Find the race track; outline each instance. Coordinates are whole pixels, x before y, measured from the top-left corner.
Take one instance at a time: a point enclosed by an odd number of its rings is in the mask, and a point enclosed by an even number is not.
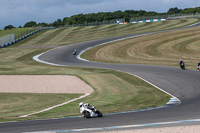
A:
[[[88,48],[107,42],[127,37],[134,37],[139,35],[131,35],[129,36],[125,36],[106,39],[74,44],[66,46],[55,48],[39,56],[39,59],[46,62],[54,64],[70,66],[86,67],[90,67],[110,69],[126,72],[132,74],[139,76],[143,78],[166,91],[181,100],[181,104],[177,106],[141,112],[132,113],[128,113],[108,115],[102,118],[86,119],[80,117],[72,118],[66,118],[47,120],[26,121],[18,122],[4,123],[0,123],[0,132],[5,133],[31,132],[38,131],[67,131],[73,129],[96,128],[108,127],[128,125],[132,125],[150,123],[163,122],[178,121],[182,120],[199,119],[200,117],[200,84],[199,80],[200,78],[200,74],[198,71],[190,70],[182,70],[178,68],[171,67],[155,66],[140,65],[128,64],[118,64],[100,63],[83,61],[78,59],[71,53],[76,49],[78,51],[82,51]],[[179,60],[177,59],[177,65]],[[138,34],[141,35],[146,35],[144,34]]]

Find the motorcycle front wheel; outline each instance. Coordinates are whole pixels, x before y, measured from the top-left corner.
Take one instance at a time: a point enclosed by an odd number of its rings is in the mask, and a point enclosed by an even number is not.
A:
[[[90,115],[90,112],[86,111],[83,112],[84,117],[88,118],[92,117]]]

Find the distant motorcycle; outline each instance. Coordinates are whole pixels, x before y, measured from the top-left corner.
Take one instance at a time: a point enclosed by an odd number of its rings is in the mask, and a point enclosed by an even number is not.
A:
[[[74,50],[73,55],[76,55],[77,54],[77,50]]]
[[[200,61],[197,65],[197,68],[200,72]]]
[[[101,117],[104,115],[102,113],[93,106],[91,106],[87,103],[85,104],[81,103],[79,104],[80,108],[80,113],[84,116],[82,117],[88,118],[97,117]]]
[[[183,61],[180,65],[181,69],[185,69],[185,65]]]
[[[180,58],[180,60],[179,64],[181,69],[185,69],[185,64]]]

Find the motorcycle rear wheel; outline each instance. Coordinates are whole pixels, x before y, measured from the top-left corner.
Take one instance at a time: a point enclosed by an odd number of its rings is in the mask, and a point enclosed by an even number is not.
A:
[[[98,117],[103,117],[103,115],[98,109],[96,112],[98,115]]]

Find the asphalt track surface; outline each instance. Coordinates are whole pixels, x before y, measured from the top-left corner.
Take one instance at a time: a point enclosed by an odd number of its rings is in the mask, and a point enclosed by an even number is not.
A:
[[[144,34],[136,34],[138,35],[133,35],[117,37],[106,39],[92,41],[74,44],[55,48],[39,56],[39,59],[43,61],[55,64],[70,66],[111,69],[125,72],[139,76],[171,94],[181,100],[181,104],[177,106],[147,111],[130,113],[119,114],[107,115],[101,118],[85,119],[81,117],[71,118],[65,118],[45,120],[26,121],[18,122],[4,123],[0,123],[0,132],[3,133],[33,132],[36,131],[59,131],[75,129],[94,128],[111,127],[115,126],[132,125],[148,123],[164,122],[185,120],[194,119],[200,119],[200,74],[198,71],[190,70],[182,70],[179,68],[172,67],[154,66],[141,65],[127,64],[118,64],[100,63],[83,61],[77,59],[77,56],[71,55],[75,48],[78,51],[82,51],[88,48],[111,41],[123,38],[130,37],[135,37],[139,35],[146,35]],[[146,34],[152,34],[151,32]],[[179,60],[177,59],[177,65]]]

